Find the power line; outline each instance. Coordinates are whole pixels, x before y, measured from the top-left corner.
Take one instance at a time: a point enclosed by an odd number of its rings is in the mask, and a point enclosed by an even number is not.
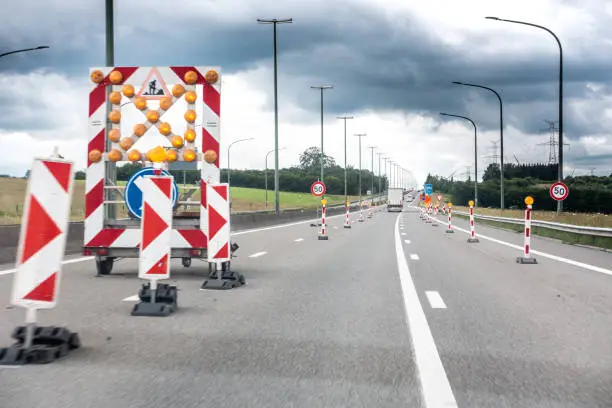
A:
[[[540,132],[545,131],[549,131],[549,138],[548,142],[536,144],[539,146],[549,146],[548,164],[558,164],[558,159],[557,154],[559,142],[558,141],[558,130],[555,125],[557,122],[555,121],[543,120],[550,126],[546,129],[541,129]],[[564,142],[564,146],[568,146],[570,145]]]

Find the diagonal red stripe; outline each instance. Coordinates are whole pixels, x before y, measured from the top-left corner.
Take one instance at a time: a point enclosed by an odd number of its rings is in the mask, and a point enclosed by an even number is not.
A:
[[[146,249],[151,243],[154,240],[165,230],[169,227],[167,223],[145,202],[144,205],[142,227],[142,250]]]
[[[167,273],[168,259],[168,254],[164,254],[147,272],[144,273],[147,275],[164,275]]]
[[[63,189],[67,192],[70,185],[71,179],[71,172],[72,164],[70,163],[57,162],[47,161],[43,161],[43,163],[51,173]]]
[[[213,150],[217,155],[217,159],[214,163],[216,167],[219,167],[219,143],[207,130],[203,128],[202,131],[202,148],[204,153],[209,150]]]
[[[164,177],[153,177],[151,179],[156,186],[169,198],[171,197],[172,187],[170,178]]]
[[[223,185],[216,185],[218,186],[213,186],[213,188],[226,202],[228,199],[228,197],[227,186]]]
[[[101,105],[105,103],[106,99],[106,86],[111,85],[108,75],[107,75],[102,82],[95,87],[90,93],[89,106],[89,116],[92,116]],[[119,71],[122,75],[123,79],[122,83],[126,83],[131,76],[139,67],[115,67],[114,70]],[[113,70],[108,73],[110,74]]]
[[[100,130],[100,131],[93,139],[89,141],[88,146],[88,153],[96,149],[100,151],[100,152],[104,152],[105,150],[105,128],[104,128]],[[88,156],[87,167],[89,167],[90,166],[92,162],[90,161]]]
[[[104,185],[103,180],[100,180],[92,189],[87,192],[85,199],[85,218],[88,218],[97,208],[103,204],[104,192]]]
[[[28,259],[37,253],[51,241],[61,234],[61,231],[55,222],[48,214],[35,197],[31,194],[29,206],[28,216],[25,222],[27,223],[26,227],[22,253],[21,264],[25,263]]]
[[[207,248],[207,241],[203,231],[199,229],[194,229],[192,230],[177,230],[180,235],[188,242],[191,248]]]
[[[198,76],[197,84],[203,84],[206,82],[204,76],[199,70],[194,67],[190,67],[186,66],[188,67],[170,67],[170,68],[180,79],[180,80],[184,82],[184,77],[185,73],[191,70],[197,72]]]
[[[126,229],[114,229],[106,228],[108,229],[103,229],[97,234],[96,234],[92,240],[85,244],[85,247],[110,247],[114,241],[119,238],[120,234],[121,236]]]
[[[208,240],[211,241],[216,234],[228,221],[223,217],[211,206],[209,209],[209,235]]]
[[[205,208],[207,208],[207,185],[205,181],[201,179],[200,182],[201,201],[201,205]]]
[[[22,298],[25,300],[39,301],[48,302],[52,302],[55,297],[57,276],[57,272],[55,272],[48,277]]]
[[[220,116],[220,95],[218,91],[211,85],[207,83],[203,85],[203,100],[206,105],[218,116]]]
[[[229,248],[228,243],[224,243],[226,244],[214,255],[213,259],[224,258],[229,258]]]

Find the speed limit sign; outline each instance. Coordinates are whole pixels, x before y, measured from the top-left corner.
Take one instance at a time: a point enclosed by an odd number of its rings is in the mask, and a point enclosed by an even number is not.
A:
[[[311,186],[311,192],[313,195],[318,197],[324,195],[326,191],[326,188],[323,182],[319,181],[315,181]]]
[[[560,182],[555,182],[550,188],[550,195],[554,200],[558,201],[562,201],[566,199],[569,193],[569,189],[568,188],[564,183]]]

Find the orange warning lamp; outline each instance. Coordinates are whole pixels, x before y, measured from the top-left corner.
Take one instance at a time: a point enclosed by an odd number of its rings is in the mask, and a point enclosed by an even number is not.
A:
[[[99,84],[103,82],[104,78],[104,74],[99,70],[95,70],[91,72],[90,77],[90,78],[94,83]]]
[[[123,96],[124,95],[129,98],[133,97],[135,94],[135,90],[133,86],[129,84],[127,84],[122,87]]]
[[[453,207],[451,206],[453,206],[451,202],[450,201],[447,205],[449,209]]]
[[[100,150],[95,149],[95,150],[90,151],[88,156],[90,161],[94,163],[96,163],[100,161],[102,157]]]
[[[346,203],[346,206],[350,206],[350,202],[348,200]]]
[[[170,97],[164,97],[160,99],[160,109],[164,110],[168,110],[172,105],[172,98]]]
[[[167,155],[165,149],[158,145],[147,153],[147,157],[151,160],[150,161],[157,163],[160,163],[166,160]]]
[[[121,137],[120,130],[118,129],[111,129],[108,135],[109,140],[110,140],[115,143],[119,141]]]
[[[187,162],[191,162],[195,160],[196,158],[196,154],[194,150],[192,149],[185,149],[183,153],[183,159]]]
[[[326,199],[322,199],[321,202],[321,203],[324,207],[327,203],[327,200]]]
[[[121,93],[114,91],[109,94],[109,101],[113,104],[118,105],[116,104],[120,104],[122,96],[121,97]]]
[[[136,124],[133,129],[133,133],[138,137],[139,137],[143,136],[146,131],[147,130],[145,125],[143,124]]]
[[[187,129],[184,134],[184,138],[187,142],[191,143],[195,141],[196,137],[196,134],[194,130],[192,129]]]
[[[121,112],[118,110],[113,110],[109,113],[108,117],[109,121],[115,124],[118,124],[121,120]]]
[[[196,92],[190,91],[185,94],[185,101],[186,99],[187,103],[192,104],[196,102],[197,98]]]
[[[193,110],[189,110],[185,113],[184,117],[187,122],[191,123],[195,122],[196,116],[196,112]]]
[[[171,126],[169,123],[165,122],[164,122],[159,125],[158,129],[161,134],[165,136],[169,135],[171,132]]]
[[[147,103],[146,99],[141,97],[138,97],[134,99],[134,104],[138,110],[143,110],[147,108]]]
[[[183,147],[184,143],[183,138],[180,136],[176,135],[171,138],[171,143],[174,148],[179,148]]]
[[[473,207],[475,203],[474,202],[473,200],[469,200],[468,205],[471,207]]]
[[[531,205],[535,202],[534,201],[533,197],[529,196],[527,196],[524,200],[525,204],[527,205]]]
[[[134,149],[133,149],[128,152],[128,159],[133,162],[136,161],[140,160],[141,156],[141,154],[138,150]]]
[[[188,84],[192,85],[196,83],[198,79],[198,75],[195,71],[191,70],[189,71],[187,71],[184,76],[184,81]]]
[[[151,110],[147,112],[146,116],[148,121],[152,123],[154,123],[158,122],[159,118],[159,114],[158,112],[154,110]]]
[[[211,164],[215,162],[216,161],[218,157],[216,152],[213,150],[207,150],[204,154],[204,158],[206,162]]]
[[[178,159],[178,155],[176,150],[172,150],[172,149],[167,151],[167,161],[169,162],[173,162],[177,160]]]
[[[129,150],[132,146],[133,145],[133,141],[131,138],[125,137],[127,138],[122,138],[119,143],[120,147],[125,151]]]
[[[113,70],[109,75],[109,79],[111,83],[116,85],[121,83],[123,79],[122,73],[116,70]]]
[[[122,158],[122,152],[117,149],[112,149],[108,154],[108,159],[113,162],[116,162],[121,160]]]
[[[218,73],[214,70],[210,70],[206,72],[205,76],[205,80],[209,83],[211,84],[216,83],[219,77]]]
[[[177,84],[175,85],[174,85],[171,92],[174,97],[179,98],[184,94],[185,90],[185,89],[181,84]]]

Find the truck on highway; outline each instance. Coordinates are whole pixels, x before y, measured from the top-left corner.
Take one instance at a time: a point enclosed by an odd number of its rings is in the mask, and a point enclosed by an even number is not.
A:
[[[404,204],[403,189],[401,188],[388,188],[387,207],[387,211],[390,212],[396,210],[402,212]]]

